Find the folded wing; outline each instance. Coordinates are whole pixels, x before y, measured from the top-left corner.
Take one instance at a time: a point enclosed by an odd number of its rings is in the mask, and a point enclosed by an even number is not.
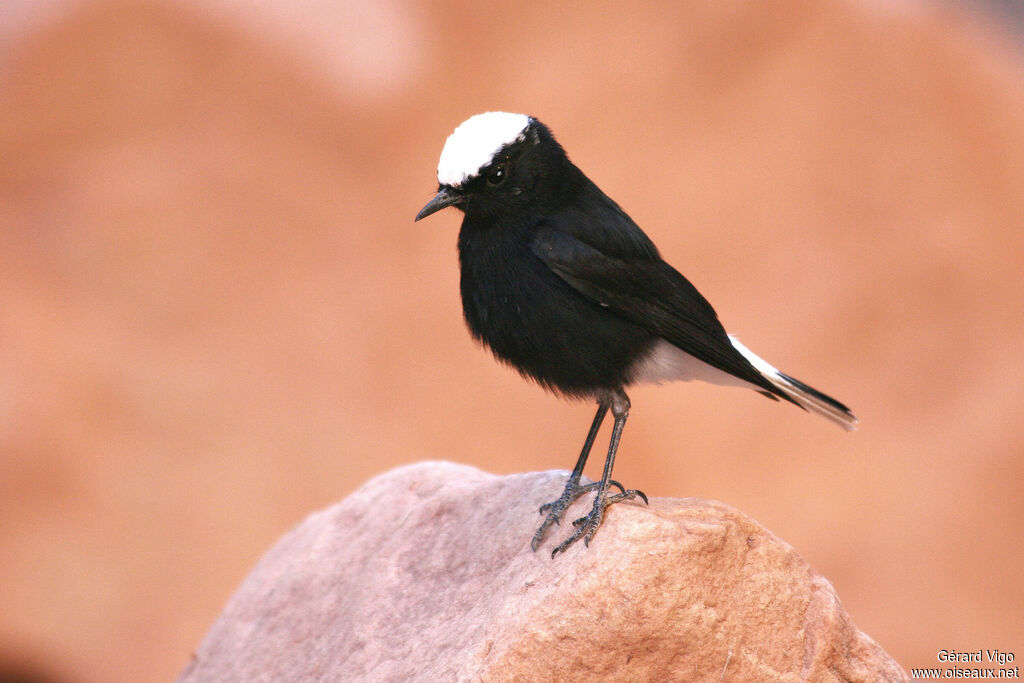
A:
[[[761,388],[769,394],[797,403],[765,376],[734,346],[712,307],[687,279],[659,257],[608,256],[596,247],[554,227],[541,227],[535,233],[531,246],[532,251],[545,265],[584,297],[662,338],[701,361]]]

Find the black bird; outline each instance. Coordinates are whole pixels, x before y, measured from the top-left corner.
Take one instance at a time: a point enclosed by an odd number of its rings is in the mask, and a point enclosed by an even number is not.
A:
[[[774,400],[782,399],[828,418],[849,430],[858,423],[846,405],[771,367],[726,332],[712,307],[691,283],[662,259],[654,244],[630,217],[571,162],[548,128],[537,119],[520,114],[491,112],[473,116],[456,128],[444,145],[438,167],[439,191],[416,216],[417,221],[451,205],[465,213],[458,239],[464,315],[472,336],[489,346],[495,356],[550,390],[566,396],[595,398],[598,408],[579,457],[560,498],[541,507],[548,514],[531,541],[534,551],[571,502],[589,491],[597,491],[590,514],[575,521],[575,531],[552,551],[552,558],[582,537],[588,546],[610,504],[646,496],[611,479],[614,460],[630,404],[624,388],[637,383],[695,379],[750,388]],[[581,486],[582,471],[600,426],[610,409],[615,420],[601,481]]]

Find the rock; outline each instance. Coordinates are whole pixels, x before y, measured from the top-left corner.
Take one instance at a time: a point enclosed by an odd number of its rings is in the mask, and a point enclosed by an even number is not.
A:
[[[559,494],[567,473],[558,471],[494,476],[466,466],[433,462],[399,468],[375,478],[340,503],[312,515],[272,547],[237,591],[178,680],[182,681],[415,680],[570,680],[589,676],[609,680],[771,680],[860,681],[907,680],[904,670],[877,644],[855,628],[832,586],[790,547],[749,518],[721,503],[694,499],[652,499],[650,507],[626,502],[613,506],[589,548],[579,543],[553,560],[549,551],[568,531],[566,522],[549,535],[542,550],[531,553],[529,541],[540,520],[538,506]],[[591,496],[576,501],[569,520],[586,513]]]

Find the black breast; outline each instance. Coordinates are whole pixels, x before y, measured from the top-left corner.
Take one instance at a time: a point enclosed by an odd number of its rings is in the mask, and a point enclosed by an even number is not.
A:
[[[529,227],[494,226],[478,227],[466,219],[459,234],[462,300],[465,318],[473,336],[487,344],[497,357],[548,388],[570,395],[588,395],[600,390],[619,388],[628,382],[631,364],[649,349],[654,340],[650,333],[584,298],[545,266],[529,249]]]

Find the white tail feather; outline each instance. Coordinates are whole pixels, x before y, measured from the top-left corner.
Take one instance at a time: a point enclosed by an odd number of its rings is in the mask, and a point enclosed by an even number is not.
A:
[[[735,348],[773,385],[787,396],[809,411],[820,415],[834,422],[845,429],[855,430],[859,421],[842,404],[782,373],[748,349],[730,334],[730,340]]]

